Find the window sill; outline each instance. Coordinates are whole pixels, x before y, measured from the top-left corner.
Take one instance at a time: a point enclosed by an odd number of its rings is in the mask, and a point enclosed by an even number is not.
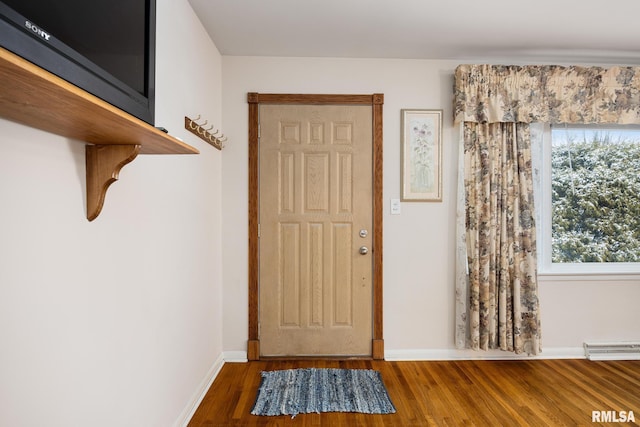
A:
[[[538,271],[538,281],[542,283],[547,282],[569,282],[573,281],[588,282],[631,282],[640,283],[640,272],[558,272],[550,272]]]

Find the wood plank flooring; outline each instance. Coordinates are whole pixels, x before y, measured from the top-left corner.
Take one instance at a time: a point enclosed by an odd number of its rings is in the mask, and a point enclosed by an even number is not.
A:
[[[597,362],[582,360],[388,362],[366,360],[274,361],[225,364],[191,420],[189,427],[208,426],[433,426],[559,426],[640,425],[640,361],[617,361]],[[289,369],[305,367],[373,369],[380,371],[398,413],[387,415],[377,415],[346,413],[301,414],[293,419],[289,416],[264,417],[250,415],[260,381],[260,372],[264,370]],[[622,411],[633,411],[635,422],[602,424],[592,421],[592,411],[617,411],[618,419]]]

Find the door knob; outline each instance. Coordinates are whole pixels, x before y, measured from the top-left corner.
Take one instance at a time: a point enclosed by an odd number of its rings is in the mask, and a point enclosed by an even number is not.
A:
[[[366,255],[369,251],[367,247],[365,246],[363,246],[359,248],[359,253],[362,255]]]

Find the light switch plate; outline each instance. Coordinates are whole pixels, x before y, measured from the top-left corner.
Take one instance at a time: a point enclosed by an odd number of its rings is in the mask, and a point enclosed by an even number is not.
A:
[[[401,213],[401,204],[400,199],[391,199],[390,202],[390,213],[393,215],[400,215]]]

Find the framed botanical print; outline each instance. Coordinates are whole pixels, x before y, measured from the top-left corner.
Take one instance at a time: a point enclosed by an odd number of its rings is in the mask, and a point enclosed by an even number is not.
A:
[[[416,109],[401,109],[401,201],[432,202],[442,201],[442,110]]]

